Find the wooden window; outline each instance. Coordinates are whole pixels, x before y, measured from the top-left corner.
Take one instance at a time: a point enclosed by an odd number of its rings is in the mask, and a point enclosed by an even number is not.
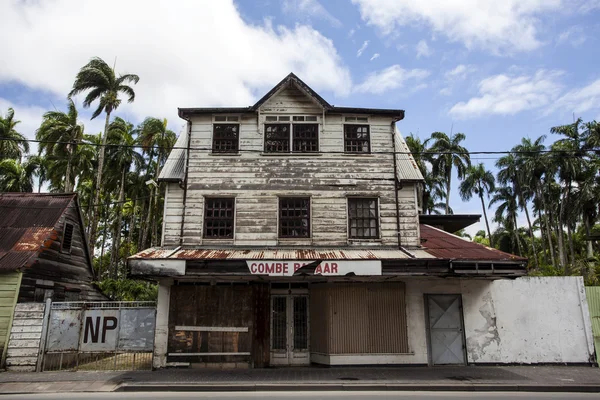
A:
[[[237,153],[239,146],[239,124],[213,124],[213,146],[212,148],[214,153]]]
[[[279,200],[279,238],[310,238],[310,198],[306,197],[299,198],[281,197]]]
[[[63,238],[61,246],[61,250],[64,252],[70,253],[72,245],[73,235],[74,229],[74,225],[70,223],[65,223],[63,235]]]
[[[370,134],[368,125],[350,125],[346,124],[344,127],[344,151],[348,153],[370,153]]]
[[[289,142],[290,138],[289,133],[289,125],[285,124],[265,124],[265,152],[289,152]]]
[[[235,202],[235,198],[205,198],[204,231],[204,238],[211,239],[229,239],[233,238],[234,228]]]
[[[373,239],[379,238],[379,227],[378,204],[378,200],[375,198],[348,198],[349,237],[355,239]]]
[[[318,151],[318,124],[293,124],[293,152],[314,152]]]

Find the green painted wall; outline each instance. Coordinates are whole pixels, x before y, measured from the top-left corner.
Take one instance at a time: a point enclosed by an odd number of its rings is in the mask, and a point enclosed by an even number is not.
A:
[[[8,340],[12,323],[14,309],[18,296],[21,279],[21,272],[8,272],[6,273],[0,273],[0,350],[1,358],[0,365],[3,366],[6,351],[6,347]]]
[[[597,362],[598,362],[598,356],[600,352],[600,287],[595,286],[593,287],[586,287],[586,293],[592,326],[592,331],[593,331]]]

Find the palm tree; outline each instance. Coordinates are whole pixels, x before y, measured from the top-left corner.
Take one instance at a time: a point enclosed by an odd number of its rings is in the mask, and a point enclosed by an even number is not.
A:
[[[6,116],[0,115],[0,161],[6,159],[17,159],[20,161],[23,155],[29,152],[29,145],[24,136],[15,130],[16,125],[20,123],[20,121],[14,119],[14,110],[9,107]]]
[[[450,207],[449,203],[451,187],[452,168],[456,168],[459,179],[463,178],[469,166],[471,165],[468,150],[459,143],[466,139],[465,134],[459,133],[449,136],[442,132],[434,132],[426,142],[430,140],[435,140],[430,149],[432,151],[438,153],[432,160],[433,174],[443,176],[446,182],[446,214],[448,214]]]
[[[90,107],[93,102],[98,101],[98,107],[93,113],[91,118],[94,119],[104,111],[106,114],[105,126],[102,138],[102,145],[99,150],[98,157],[98,166],[94,199],[92,205],[97,205],[99,204],[104,164],[104,157],[111,113],[118,108],[121,103],[119,96],[122,93],[128,96],[128,103],[134,102],[135,96],[135,92],[128,84],[132,83],[137,84],[139,80],[138,76],[134,74],[127,74],[117,77],[114,70],[100,58],[92,58],[78,73],[69,96],[70,98],[80,93],[88,92],[83,102],[83,106],[86,108]],[[90,234],[89,238],[91,246],[93,247],[96,239],[96,234],[99,214],[94,211],[90,229]]]
[[[509,186],[503,186],[496,189],[492,198],[488,206],[499,203],[495,212],[494,221],[500,224],[503,224],[507,231],[513,231],[518,247],[519,255],[522,255],[521,243],[518,234],[517,216],[518,214],[518,203],[513,189]]]
[[[148,117],[137,127],[136,132],[139,142],[142,146],[144,151],[149,157],[147,172],[149,179],[152,175],[151,172],[152,168],[154,173],[152,178],[157,181],[160,171],[161,166],[165,162],[168,155],[176,140],[176,134],[167,128],[167,119],[160,120],[159,118]],[[155,228],[157,224],[152,222],[158,212],[156,208],[158,201],[154,201],[156,188],[151,186],[146,224],[142,234],[142,245],[146,245],[149,233],[151,238],[151,242],[157,237]],[[156,154],[156,162],[153,161]]]
[[[37,159],[29,159],[22,163],[14,159],[5,159],[0,162],[0,192],[33,192],[33,177],[38,166]]]
[[[494,246],[487,216],[485,203],[484,199],[484,195],[488,195],[495,190],[495,182],[494,175],[488,170],[486,170],[483,163],[480,163],[476,166],[471,166],[467,169],[464,180],[460,183],[459,190],[460,195],[463,200],[467,201],[471,199],[473,195],[477,195],[480,199],[490,243],[492,247]]]
[[[72,99],[68,99],[68,112],[55,111],[51,111],[44,114],[42,123],[40,127],[36,132],[36,139],[40,141],[39,150],[40,154],[45,153],[47,158],[52,159],[64,159],[66,154],[67,164],[65,169],[64,188],[65,192],[73,192],[75,176],[73,172],[73,153],[77,151],[77,147],[82,141],[84,133],[84,128],[83,124],[78,123],[78,112]]]
[[[113,247],[112,254],[114,263],[113,276],[116,279],[119,257],[119,253],[121,238],[123,208],[125,201],[125,189],[127,177],[127,173],[134,163],[138,170],[143,163],[143,157],[135,150],[136,141],[133,136],[133,124],[129,123],[118,117],[109,126],[107,157],[111,165],[116,166],[115,171],[120,171],[119,188],[119,194],[116,206],[117,210],[117,221],[115,229],[115,234],[113,238]]]

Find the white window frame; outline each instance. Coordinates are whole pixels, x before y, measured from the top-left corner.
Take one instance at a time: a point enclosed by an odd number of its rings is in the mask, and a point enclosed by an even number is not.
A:
[[[289,194],[284,195],[277,195],[277,204],[276,233],[278,241],[311,241],[313,238],[313,199],[311,195],[307,194]],[[280,237],[280,199],[283,198],[306,198],[306,196],[309,200],[309,237]]]
[[[382,240],[381,221],[381,195],[347,195],[346,200],[347,240],[350,242],[367,242],[380,241]],[[350,211],[349,202],[353,199],[376,199],[377,203],[377,230],[378,234],[377,237],[367,238],[355,238],[351,237],[351,231],[349,211]]]
[[[300,154],[304,155],[313,154],[319,154],[321,146],[321,134],[323,121],[320,115],[287,114],[285,115],[263,115],[262,127],[263,129],[263,146],[262,144],[263,154],[270,155],[289,155]],[[317,150],[313,152],[293,152],[293,125],[298,125],[301,124],[317,124]],[[265,125],[289,125],[289,152],[266,152],[266,130]],[[306,119],[306,117],[315,118],[315,121],[294,121],[294,117],[300,117]],[[280,117],[289,118],[289,121],[282,121]],[[267,118],[273,118],[274,116],[278,120],[267,120]]]
[[[211,122],[210,139],[210,150],[209,154],[219,156],[232,156],[239,155],[241,150],[241,121],[242,117],[241,114],[213,114]],[[217,124],[238,124],[238,150],[235,152],[214,152],[214,126]],[[226,121],[218,121],[215,119],[225,117]],[[229,121],[229,118],[237,118],[234,120]]]

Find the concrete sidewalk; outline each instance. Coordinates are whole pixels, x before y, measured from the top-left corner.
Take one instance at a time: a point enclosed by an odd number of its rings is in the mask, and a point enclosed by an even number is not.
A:
[[[351,367],[320,368],[316,367],[238,370],[170,369],[158,371],[108,372],[82,372],[0,373],[0,393],[79,392],[118,391],[193,391],[326,390],[395,390],[428,391],[509,391],[580,392],[600,392],[600,369],[590,367],[550,366],[536,367],[532,366],[498,367],[471,366],[467,367]]]

